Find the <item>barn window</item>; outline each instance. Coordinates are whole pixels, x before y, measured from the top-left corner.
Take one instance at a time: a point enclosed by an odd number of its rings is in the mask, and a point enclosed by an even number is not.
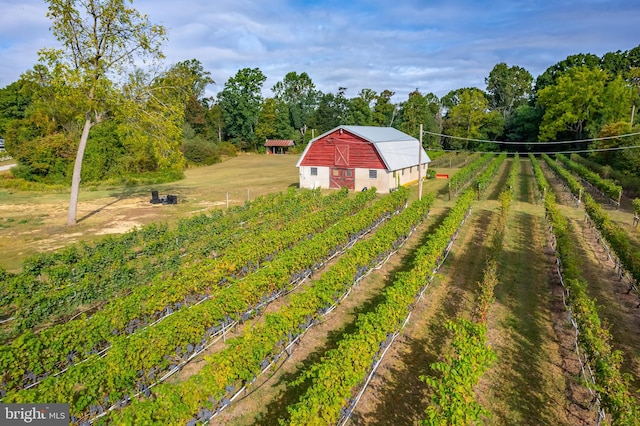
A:
[[[369,170],[369,178],[372,179],[377,179],[377,170]]]
[[[350,170],[346,170],[346,177],[352,177],[352,170],[348,169]]]
[[[332,173],[334,177],[339,177],[340,175],[340,171],[338,169],[334,169],[333,168]]]
[[[317,176],[318,174],[318,168],[316,167],[311,167],[310,172],[311,176]]]

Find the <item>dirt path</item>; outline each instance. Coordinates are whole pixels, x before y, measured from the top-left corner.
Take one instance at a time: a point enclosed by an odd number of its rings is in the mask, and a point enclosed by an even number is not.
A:
[[[584,220],[585,214],[583,209],[576,209],[573,203],[568,201],[571,197],[556,178],[547,177],[554,188],[558,198],[567,204],[562,207],[563,214],[569,218],[573,227],[576,231],[574,235],[575,248],[580,267],[583,272],[582,276],[588,284],[587,290],[592,298],[595,298],[600,318],[609,329],[612,336],[612,344],[614,348],[622,351],[623,355],[622,371],[631,374],[630,388],[635,394],[636,400],[640,401],[640,310],[637,306],[639,302],[637,295],[627,293],[629,286],[627,281],[621,281],[618,276],[613,263],[609,259],[604,249],[598,240],[595,233]],[[613,209],[607,208],[609,215]]]
[[[631,375],[633,379],[630,383],[631,390],[635,393],[636,399],[640,404],[640,309],[638,305],[640,301],[637,295],[633,293],[627,294],[629,283],[626,279],[620,280],[614,264],[607,255],[605,250],[598,240],[595,230],[582,220],[573,220],[574,229],[578,231],[575,239],[576,243],[576,254],[580,263],[583,277],[588,284],[587,290],[590,296],[596,299],[599,315],[611,332],[613,347],[622,351],[623,355],[622,371]]]
[[[554,279],[553,261],[547,248],[547,238],[544,221],[544,206],[535,204],[533,190],[534,179],[530,162],[524,161],[521,168],[520,177],[508,222],[504,248],[500,260],[500,280],[494,290],[496,299],[488,314],[488,341],[497,354],[497,361],[485,375],[477,389],[480,403],[489,410],[490,417],[485,423],[495,425],[576,425],[591,420],[592,413],[583,409],[585,390],[576,384],[573,377],[579,371],[572,348],[574,336],[566,321],[566,316],[562,302],[561,286]]]
[[[423,300],[416,305],[410,322],[388,352],[351,417],[349,424],[358,425],[397,425],[416,424],[423,418],[428,399],[428,389],[418,376],[430,373],[429,365],[438,360],[442,347],[447,344],[449,337],[443,325],[447,319],[459,316],[468,317],[475,301],[477,287],[476,283],[481,279],[485,263],[486,242],[485,234],[491,222],[493,212],[497,206],[495,199],[506,178],[504,166],[497,183],[490,187],[488,193],[491,200],[483,203],[485,207],[473,206],[473,213],[464,225],[452,250],[431,287],[426,291]]]

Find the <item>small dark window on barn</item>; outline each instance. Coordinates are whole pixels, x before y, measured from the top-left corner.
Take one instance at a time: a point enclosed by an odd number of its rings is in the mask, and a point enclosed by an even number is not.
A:
[[[318,174],[318,168],[316,167],[311,167],[310,172],[311,176],[317,176]]]
[[[372,179],[377,179],[377,170],[369,170],[369,178]]]
[[[352,170],[348,169],[347,171],[346,169],[346,177],[352,177]]]

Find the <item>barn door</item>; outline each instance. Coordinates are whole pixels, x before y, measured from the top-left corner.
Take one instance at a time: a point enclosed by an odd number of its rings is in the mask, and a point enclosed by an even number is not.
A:
[[[335,148],[335,161],[334,159],[335,166],[349,166],[349,145],[336,145]]]
[[[355,169],[337,168],[332,168],[330,172],[330,188],[338,189],[339,188],[346,187],[353,190],[355,187]]]

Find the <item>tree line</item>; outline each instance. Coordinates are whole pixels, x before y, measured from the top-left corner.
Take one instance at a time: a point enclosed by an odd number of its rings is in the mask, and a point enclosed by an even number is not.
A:
[[[497,63],[485,79],[486,88],[468,87],[454,89],[442,97],[416,89],[400,102],[394,101],[394,91],[362,88],[355,97],[347,97],[345,86],[329,93],[318,90],[308,72],[291,71],[271,88],[271,96],[264,96],[266,76],[259,68],[243,68],[226,81],[216,97],[206,96],[206,88],[215,81],[197,58],[164,67],[161,47],[166,38],[164,27],[151,24],[147,17],[117,0],[76,2],[72,0],[47,0],[53,33],[61,43],[62,49],[41,49],[38,63],[13,83],[0,90],[0,136],[5,138],[6,148],[19,164],[12,174],[26,180],[68,184],[77,172],[77,183],[130,179],[150,174],[162,180],[179,178],[187,164],[211,164],[240,150],[262,151],[265,139],[293,139],[299,148],[315,137],[341,124],[354,125],[391,126],[418,138],[421,123],[425,130],[423,142],[428,149],[542,151],[536,142],[611,137],[634,132],[636,106],[640,104],[640,46],[627,51],[608,52],[601,57],[591,54],[574,54],[553,65],[534,79],[530,72],[520,66]],[[596,155],[596,160],[637,174],[640,161],[636,150],[619,150]],[[545,150],[603,148],[638,144],[637,138],[613,138],[593,143],[545,145]],[[140,57],[146,59],[146,68],[132,66]],[[526,145],[499,144],[506,141],[532,142]]]

